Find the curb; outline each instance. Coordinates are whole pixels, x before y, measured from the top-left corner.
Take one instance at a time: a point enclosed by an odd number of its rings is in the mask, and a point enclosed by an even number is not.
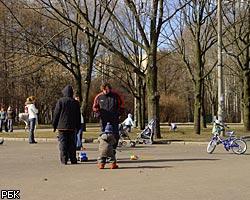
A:
[[[36,141],[41,142],[55,142],[59,140],[56,138],[35,138]],[[27,138],[10,138],[6,137],[8,138],[2,138],[6,141],[27,141],[28,143],[29,139]],[[82,142],[85,143],[94,143],[98,141],[96,139],[96,141],[92,138],[88,138],[90,139],[83,139]]]
[[[28,143],[29,139],[27,138],[4,138],[5,141],[27,141]],[[36,141],[44,142],[48,142],[57,141],[57,139],[53,138],[36,138]]]
[[[196,141],[198,142],[192,141],[166,141],[168,142],[158,143],[153,143],[153,145],[161,145],[180,144],[185,145],[194,144],[205,145],[209,142],[200,142]],[[59,140],[56,138],[36,138],[36,141],[41,142],[56,142]],[[27,138],[2,138],[6,141],[24,141],[28,142],[30,140]],[[90,138],[86,139],[83,139],[82,143],[96,143],[94,144],[98,143],[98,139]]]

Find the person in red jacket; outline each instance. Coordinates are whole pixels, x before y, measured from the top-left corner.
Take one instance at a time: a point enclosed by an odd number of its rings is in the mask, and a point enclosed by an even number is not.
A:
[[[109,83],[105,83],[101,85],[101,90],[103,91],[96,95],[93,105],[93,111],[95,114],[95,116],[100,118],[101,132],[105,132],[105,128],[108,122],[112,125],[113,129],[114,138],[116,139],[116,143],[113,146],[114,150],[114,154],[119,140],[119,117],[122,113],[124,109],[124,104],[122,99],[120,95],[112,90],[112,88],[110,84]]]

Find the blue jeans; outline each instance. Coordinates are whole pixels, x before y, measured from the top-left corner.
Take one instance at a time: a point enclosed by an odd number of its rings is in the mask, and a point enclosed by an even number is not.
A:
[[[82,147],[82,140],[83,132],[83,128],[81,127],[80,129],[76,131],[76,148],[79,149]]]
[[[29,143],[31,143],[35,142],[34,137],[34,133],[36,122],[36,118],[31,118],[33,119],[29,119]]]
[[[13,121],[15,120],[11,119],[7,119],[7,126],[9,131],[12,132],[13,132]]]

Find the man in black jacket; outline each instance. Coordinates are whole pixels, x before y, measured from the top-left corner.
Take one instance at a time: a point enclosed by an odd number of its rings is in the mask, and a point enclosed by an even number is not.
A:
[[[63,89],[62,94],[63,92],[63,97],[59,99],[57,103],[54,111],[53,124],[54,132],[55,132],[57,128],[59,133],[59,139],[58,137],[59,142],[60,158],[62,164],[67,164],[68,159],[70,159],[72,165],[77,163],[76,152],[75,135],[75,131],[79,129],[80,127],[80,107],[79,102],[74,99],[73,96],[73,90],[72,86],[68,85]]]

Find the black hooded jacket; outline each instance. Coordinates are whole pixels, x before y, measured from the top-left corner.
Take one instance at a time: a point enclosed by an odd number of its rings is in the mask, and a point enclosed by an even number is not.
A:
[[[55,129],[68,131],[66,130],[72,130],[72,131],[80,128],[80,124],[81,120],[80,115],[80,107],[79,102],[74,99],[73,96],[73,90],[72,86],[68,85],[62,90],[63,96],[63,97],[59,99],[56,105],[54,112],[53,123],[53,128]]]

